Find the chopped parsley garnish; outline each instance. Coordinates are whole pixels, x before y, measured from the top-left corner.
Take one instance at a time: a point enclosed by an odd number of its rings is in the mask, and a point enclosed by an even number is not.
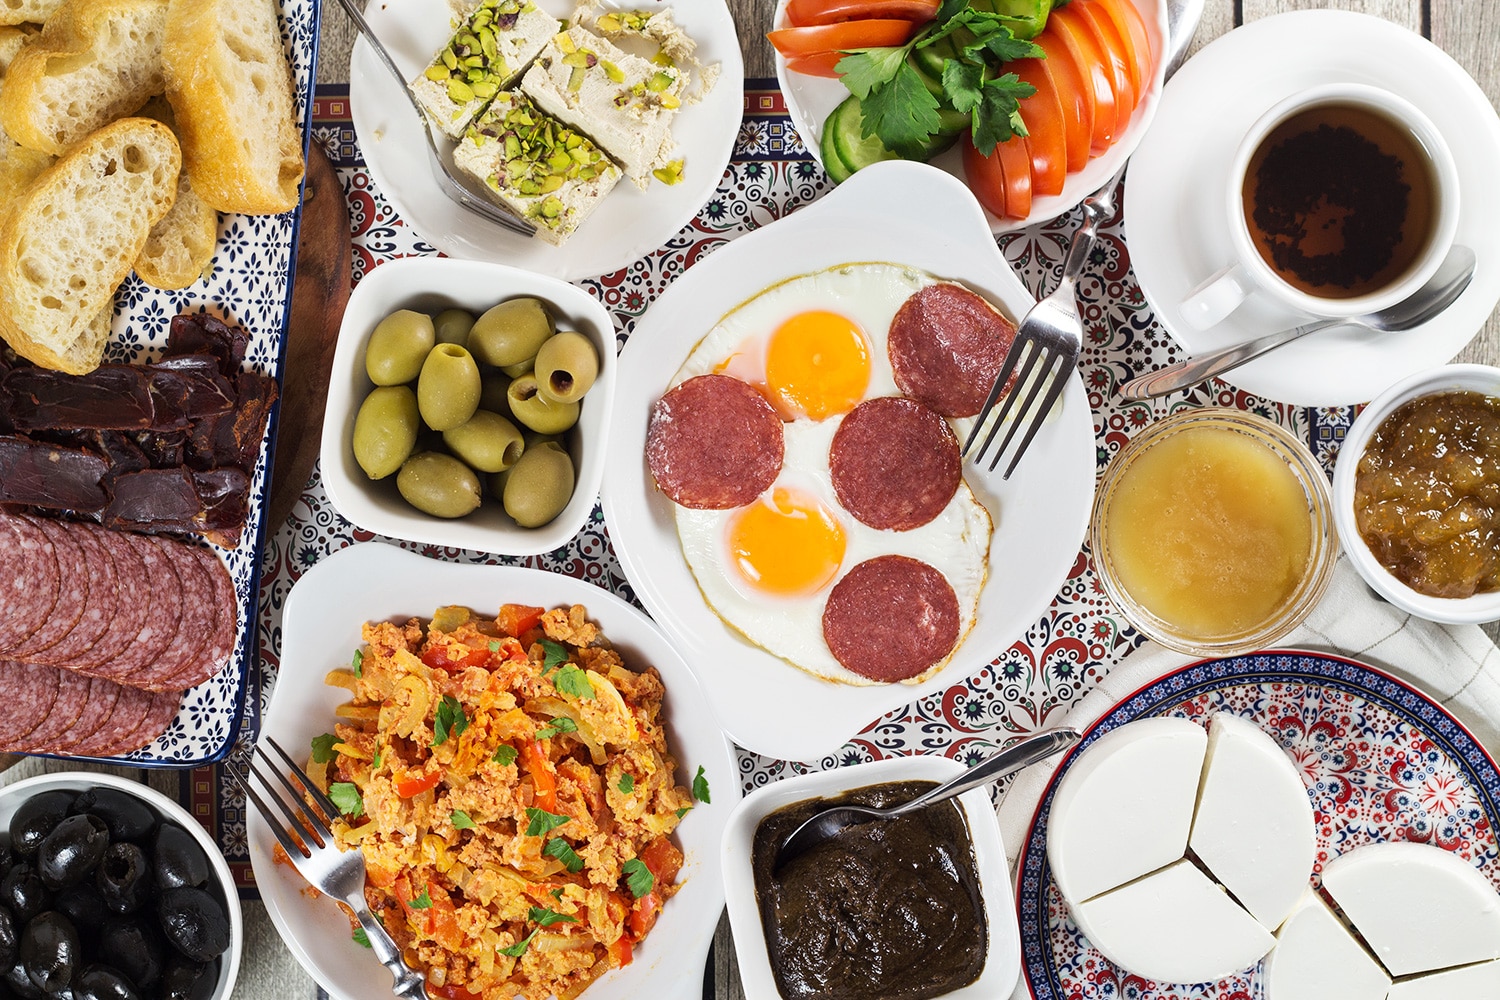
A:
[[[424,909],[431,908],[432,902],[428,888],[424,886],[422,893],[414,899],[409,904],[412,909]]]
[[[461,810],[453,810],[451,817],[451,824],[456,829],[477,829],[477,825],[465,811]]]
[[[630,773],[623,773],[620,778],[617,786],[619,791],[623,794],[630,794],[634,791],[635,779]]]
[[[550,639],[543,638],[538,640],[544,651],[544,659],[541,672],[544,676],[553,669],[568,661],[569,657],[567,650],[562,644]]]
[[[518,958],[525,953],[531,941],[539,931],[534,930],[533,932],[513,945],[508,947],[498,949],[500,953],[512,957]]]
[[[378,750],[373,754],[372,767],[378,769],[382,764],[382,753]]]
[[[691,811],[692,807],[689,806],[685,807],[681,807],[674,811],[677,818],[681,819],[687,812]]]
[[[363,653],[362,649],[356,649],[352,658],[352,668],[353,672],[356,677],[362,677],[362,669]]]
[[[560,886],[551,890],[550,893],[554,898],[560,900],[563,893],[563,888]]]
[[[544,836],[568,822],[570,817],[549,812],[536,807],[527,807],[526,813],[530,821],[526,830],[526,836],[540,837]]]
[[[560,734],[573,733],[577,731],[577,725],[572,719],[565,716],[561,716],[555,719],[548,725],[538,729],[536,733],[536,739],[547,739]]]
[[[639,899],[651,891],[654,885],[654,875],[646,865],[638,857],[625,862],[622,869],[626,878],[627,886],[634,898]]]
[[[570,873],[576,873],[584,867],[584,861],[563,838],[554,838],[546,842],[542,850],[543,854],[554,858],[562,862]]]
[[[336,743],[340,742],[337,736],[332,733],[325,733],[315,737],[311,740],[312,760],[316,763],[325,763],[333,759],[336,754],[333,748]]]
[[[518,756],[518,751],[512,746],[508,744],[503,744],[496,748],[492,761],[503,766],[508,766],[514,764]]]
[[[559,671],[553,680],[555,686],[560,693],[572,696],[579,699],[591,699],[595,696],[592,684],[586,672],[576,666],[570,664]]]
[[[367,934],[363,927],[355,928],[352,934],[352,938],[355,942],[363,947],[368,948],[372,947]]]
[[[491,653],[498,653],[501,648],[501,642],[498,640],[491,640],[488,644],[488,648]]]
[[[705,773],[705,768],[700,765],[692,782],[691,791],[695,800],[705,803],[711,802],[709,785]]]
[[[577,917],[560,913],[549,908],[537,907],[531,907],[528,913],[528,918],[542,927],[548,927],[560,923],[578,923]]]
[[[328,792],[330,798],[343,815],[357,816],[363,813],[364,809],[361,796],[356,785],[348,782],[335,782],[330,785]]]
[[[461,705],[453,695],[444,695],[435,714],[433,748],[442,745],[451,736],[455,739],[465,731],[468,725],[468,720]]]

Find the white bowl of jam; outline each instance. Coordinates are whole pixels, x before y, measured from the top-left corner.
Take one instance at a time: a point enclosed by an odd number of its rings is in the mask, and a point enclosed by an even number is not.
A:
[[[1335,471],[1333,489],[1336,528],[1354,566],[1377,594],[1401,609],[1424,619],[1451,624],[1472,624],[1500,619],[1500,369],[1488,365],[1447,365],[1414,374],[1387,389],[1364,409],[1345,437]]]

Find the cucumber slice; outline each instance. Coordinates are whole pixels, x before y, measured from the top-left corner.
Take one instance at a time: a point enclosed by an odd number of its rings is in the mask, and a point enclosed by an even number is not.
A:
[[[960,53],[959,46],[973,41],[973,34],[962,28],[930,45],[916,45],[910,54],[915,57],[912,65],[927,77],[941,81],[944,62],[950,58],[958,58]]]
[[[852,175],[853,171],[839,153],[834,140],[837,122],[846,101],[835,109],[825,121],[819,145],[819,152],[825,171],[836,184],[841,183]]]
[[[956,136],[969,128],[973,116],[969,113],[960,112],[948,107],[940,107],[937,112],[941,123],[939,135]]]
[[[836,153],[843,163],[852,172],[879,161],[901,158],[899,154],[885,147],[877,135],[865,138],[861,135],[862,117],[858,99],[851,95],[837,107],[825,123],[825,137],[830,136]]]

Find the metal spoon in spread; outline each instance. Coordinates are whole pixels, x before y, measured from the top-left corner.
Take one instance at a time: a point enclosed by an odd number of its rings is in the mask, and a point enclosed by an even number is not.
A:
[[[988,783],[1073,746],[1082,736],[1074,729],[1064,727],[1038,733],[1025,738],[954,778],[900,805],[883,809],[855,805],[837,806],[815,814],[795,829],[778,850],[772,871],[778,871],[793,858],[851,826],[878,820],[894,819],[932,804],[941,802]]]

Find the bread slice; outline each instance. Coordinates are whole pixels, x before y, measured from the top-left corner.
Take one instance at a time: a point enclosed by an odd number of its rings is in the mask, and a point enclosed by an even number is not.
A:
[[[26,189],[0,226],[0,335],[20,354],[38,364],[78,375],[98,367],[109,328],[97,322],[146,244],[151,228],[170,210],[176,195],[181,159],[178,143],[167,125],[148,119],[131,117],[107,125],[70,150]]]
[[[160,58],[167,11],[167,0],[70,0],[50,18],[40,36],[28,43],[7,70],[0,96],[0,121],[14,140],[28,148],[57,155],[96,129],[139,108],[148,98],[165,90]]]
[[[302,138],[297,127],[289,66],[282,46],[274,0],[169,0],[163,59],[168,99],[175,111],[185,162],[195,193],[218,211],[273,215],[296,207],[304,168]]]
[[[45,170],[54,163],[55,158],[49,154],[27,149],[14,142],[0,127],[0,214],[6,212],[17,197]]]
[[[28,24],[0,26],[0,73],[4,72],[14,60],[26,43],[40,31],[39,26]]]
[[[62,5],[62,0],[0,0],[0,24],[15,25],[26,23],[43,23]]]
[[[189,174],[184,170],[179,179],[177,197],[171,209],[152,229],[142,253],[134,263],[134,270],[146,284],[159,289],[180,289],[189,286],[208,273],[214,254],[218,232],[218,213],[199,198],[192,189]]]

